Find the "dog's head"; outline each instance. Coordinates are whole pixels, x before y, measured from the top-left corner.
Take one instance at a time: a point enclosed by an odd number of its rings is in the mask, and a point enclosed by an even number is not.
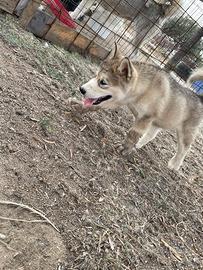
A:
[[[114,108],[123,105],[127,104],[130,96],[130,93],[135,85],[137,77],[137,73],[131,61],[127,58],[122,56],[115,44],[115,50],[102,64],[99,71],[96,76],[86,83],[80,87],[80,91],[84,97],[84,106],[88,107],[93,106],[99,106],[105,108]]]

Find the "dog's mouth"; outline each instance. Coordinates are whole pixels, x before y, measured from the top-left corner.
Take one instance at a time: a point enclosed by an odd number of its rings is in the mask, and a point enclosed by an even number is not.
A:
[[[87,98],[83,100],[84,106],[89,107],[95,105],[99,105],[99,104],[112,98],[112,97],[111,95],[107,95],[102,97],[96,98]]]

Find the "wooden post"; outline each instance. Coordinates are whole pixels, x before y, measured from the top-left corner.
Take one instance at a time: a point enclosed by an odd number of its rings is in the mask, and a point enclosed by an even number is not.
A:
[[[52,25],[50,29],[46,35],[45,38],[47,40],[66,49],[68,49],[70,46],[74,41],[78,33],[74,30],[70,28],[69,28],[63,24],[57,19],[56,20]]]
[[[41,0],[31,0],[28,4],[24,11],[23,12],[20,18],[20,20],[19,20],[21,25],[25,28],[27,28],[27,26],[32,18],[34,14],[37,10],[41,3]]]
[[[98,59],[104,59],[109,54],[108,50],[93,42],[83,35],[75,30],[68,27],[63,24],[57,19],[56,20],[52,25],[50,29],[47,33],[45,37],[45,39],[53,43],[71,51],[76,51],[82,53],[88,53],[92,56]],[[85,49],[88,48],[87,50]]]
[[[31,32],[36,36],[42,38],[46,35],[54,21],[56,17],[55,16],[51,14],[51,12],[41,10],[37,10],[33,15],[31,19],[26,28],[29,32]]]
[[[19,1],[20,0],[0,0],[0,9],[1,9],[11,14],[13,14],[14,11]]]

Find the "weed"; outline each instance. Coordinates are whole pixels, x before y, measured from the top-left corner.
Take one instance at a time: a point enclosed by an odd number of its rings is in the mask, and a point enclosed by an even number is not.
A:
[[[52,119],[47,117],[44,117],[40,119],[39,123],[42,130],[47,137],[50,133],[54,132],[53,131],[53,127],[51,122],[52,120]]]

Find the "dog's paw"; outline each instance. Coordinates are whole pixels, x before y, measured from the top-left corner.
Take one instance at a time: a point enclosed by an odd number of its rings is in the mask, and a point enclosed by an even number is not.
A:
[[[75,98],[69,98],[67,102],[70,107],[75,107],[73,106],[78,105],[83,106],[82,101],[79,100]]]
[[[83,113],[84,109],[84,107],[82,101],[78,100],[74,98],[69,98],[68,101],[68,105],[70,110],[75,113]]]
[[[168,164],[168,168],[171,170],[178,171],[180,168],[181,164],[178,162],[177,162],[175,158],[171,158],[173,159],[169,160]]]
[[[168,168],[171,170],[173,170],[173,160],[171,160],[173,159],[169,160],[168,164]]]
[[[135,146],[137,150],[138,149],[140,149],[145,145],[139,141],[138,141]]]
[[[130,154],[132,152],[133,146],[127,144],[123,144],[119,146],[118,149],[119,153],[124,156],[126,156]]]

